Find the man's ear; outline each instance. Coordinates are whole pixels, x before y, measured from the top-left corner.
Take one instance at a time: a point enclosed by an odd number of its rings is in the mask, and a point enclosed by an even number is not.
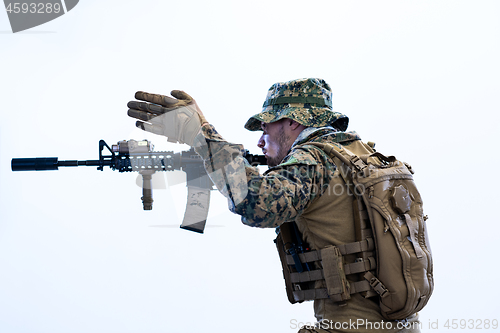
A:
[[[290,118],[290,122],[289,125],[293,131],[294,130],[297,129],[301,124],[295,121],[296,120],[291,120]]]

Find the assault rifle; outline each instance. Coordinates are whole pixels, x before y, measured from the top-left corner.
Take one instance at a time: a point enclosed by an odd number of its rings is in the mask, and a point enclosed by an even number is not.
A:
[[[12,158],[11,167],[12,171],[37,171],[56,170],[60,167],[97,166],[97,170],[103,171],[104,167],[108,166],[113,170],[121,172],[138,172],[142,177],[143,196],[141,197],[144,210],[152,210],[152,175],[158,171],[169,171],[180,170],[186,173],[188,192],[188,200],[186,206],[186,210],[183,221],[180,227],[187,230],[203,233],[208,213],[210,195],[213,185],[204,168],[203,162],[193,148],[189,150],[176,153],[172,151],[153,151],[154,146],[147,140],[138,141],[134,140],[121,141],[111,147],[103,140],[99,140],[99,160],[71,160],[61,161],[56,157],[30,158]],[[266,158],[262,155],[251,154],[246,150],[244,156],[251,165],[267,165]],[[109,156],[103,153],[104,147],[109,151]]]

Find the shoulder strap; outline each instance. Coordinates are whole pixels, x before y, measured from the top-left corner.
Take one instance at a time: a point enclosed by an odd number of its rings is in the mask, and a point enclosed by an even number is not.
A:
[[[340,144],[330,143],[309,142],[302,145],[311,145],[316,146],[323,150],[329,155],[333,155],[338,158],[344,163],[349,166],[353,167],[357,170],[362,170],[368,165],[367,160],[371,157],[375,157],[386,163],[395,162],[396,158],[393,156],[388,157],[378,152],[358,156],[354,154],[348,150],[343,148]]]

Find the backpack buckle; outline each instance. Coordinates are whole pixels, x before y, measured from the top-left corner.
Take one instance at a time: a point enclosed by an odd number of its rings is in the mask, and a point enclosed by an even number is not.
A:
[[[364,276],[365,279],[367,279],[370,285],[375,292],[382,298],[383,298],[389,295],[389,291],[382,282],[371,273],[367,272]]]
[[[362,159],[357,156],[354,156],[350,161],[355,167],[358,170],[363,170],[367,166],[362,160]]]

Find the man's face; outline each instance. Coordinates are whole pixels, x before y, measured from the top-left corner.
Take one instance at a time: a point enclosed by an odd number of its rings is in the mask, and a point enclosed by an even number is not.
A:
[[[266,156],[268,164],[271,167],[278,165],[283,159],[287,154],[290,148],[290,136],[286,134],[284,126],[284,121],[291,121],[288,119],[283,119],[276,122],[271,123],[267,123],[261,122],[261,126],[263,133],[258,142],[258,147],[262,149],[264,155]]]

